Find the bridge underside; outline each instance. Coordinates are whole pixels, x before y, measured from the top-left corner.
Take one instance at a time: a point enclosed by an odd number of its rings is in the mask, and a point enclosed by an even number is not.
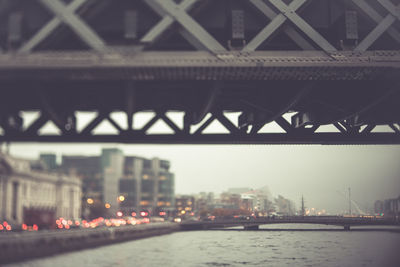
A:
[[[206,52],[149,52],[136,55],[117,51],[100,55],[88,52],[44,53],[16,56],[0,55],[0,86],[5,89],[0,100],[1,125],[4,130],[0,140],[8,141],[85,142],[168,143],[261,143],[268,144],[283,143],[304,144],[400,144],[400,139],[400,97],[397,62],[400,56],[397,51],[387,51],[382,54],[367,52],[354,55],[344,52],[328,56],[322,52],[284,52],[223,53],[216,56]],[[84,127],[80,121],[83,113],[90,113],[94,116]],[[160,122],[165,124],[165,131],[153,132],[153,126]],[[103,123],[108,124],[111,132],[95,131]],[[25,117],[32,112],[37,114],[35,119],[28,124]],[[55,130],[52,134],[42,130],[50,122]],[[387,125],[386,129],[378,132],[374,131],[378,125]]]
[[[35,0],[0,0],[0,142],[100,142],[194,144],[400,144],[400,40],[398,0],[291,0],[208,1],[204,0]]]

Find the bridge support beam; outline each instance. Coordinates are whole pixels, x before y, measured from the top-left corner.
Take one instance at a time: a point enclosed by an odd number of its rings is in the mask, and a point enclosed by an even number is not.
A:
[[[259,225],[250,225],[248,226],[244,226],[244,230],[259,230]]]
[[[350,225],[344,225],[344,229],[345,231],[349,231],[350,229]]]

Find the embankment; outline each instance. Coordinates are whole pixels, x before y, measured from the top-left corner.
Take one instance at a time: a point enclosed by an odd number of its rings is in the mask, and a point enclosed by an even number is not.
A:
[[[56,230],[50,231],[31,232],[5,233],[0,233],[0,263],[8,263],[26,260],[33,258],[48,256],[60,253],[85,249],[105,245],[143,238],[168,234],[179,230],[179,225],[174,223],[165,222],[163,223],[154,223],[130,226],[118,227],[107,227],[91,229]]]

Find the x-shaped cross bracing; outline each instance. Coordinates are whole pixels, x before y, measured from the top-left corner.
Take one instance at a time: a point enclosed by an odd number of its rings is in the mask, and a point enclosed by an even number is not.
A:
[[[301,48],[304,50],[315,50],[315,49],[312,44],[301,35],[290,25],[285,25],[287,26],[283,26],[283,30],[288,36],[290,38]],[[248,1],[252,4],[259,10],[268,18],[272,21],[277,15],[268,5],[267,6],[263,0],[250,0]],[[254,50],[257,48],[253,45],[249,46],[247,51]],[[258,46],[261,44],[254,41],[254,43]],[[262,38],[262,36],[259,37]]]
[[[172,0],[145,0],[144,2],[148,5],[163,18],[153,29],[142,38],[141,42],[152,42],[170,27],[175,21],[183,27],[183,31],[181,33],[189,42],[197,48],[204,49],[215,52],[220,51],[227,51],[224,47],[186,12],[199,0],[186,0],[178,5]]]
[[[56,16],[49,22],[25,44],[20,48],[19,52],[23,53],[29,52],[33,49],[45,39],[56,29],[63,23],[69,26],[79,37],[83,41],[90,47],[95,50],[101,52],[105,50],[106,46],[103,40],[80,18],[74,12],[89,0],[75,0],[67,6],[59,0],[38,0],[49,10]]]
[[[359,44],[354,50],[362,52],[367,50],[381,35],[387,31],[390,36],[400,43],[400,34],[398,30],[393,27],[393,23],[397,20],[400,20],[400,4],[396,7],[391,1],[387,0],[377,0],[389,13],[384,19],[382,16],[367,4],[365,0],[352,0],[353,3],[367,15],[378,24]]]
[[[267,8],[268,8],[262,0],[250,0],[250,2],[258,8],[265,14],[270,18],[273,17],[272,21],[257,35],[244,47],[243,51],[254,51],[274,33],[280,28],[282,27],[287,20],[291,21],[300,30],[326,52],[336,51],[336,49],[322,36],[315,30],[303,19],[295,12],[304,4],[305,4],[307,0],[293,0],[288,6],[281,0],[268,0],[271,4],[275,6],[281,13],[277,15],[272,12],[269,12]],[[303,38],[303,40],[298,38],[300,35],[294,37],[292,32],[290,36],[297,43],[301,42],[301,46],[304,50],[305,45],[310,46]],[[267,14],[268,11],[269,16]]]
[[[146,2],[149,6],[155,10],[159,15],[163,17],[161,21],[160,21],[153,27],[141,38],[141,42],[145,44],[152,43],[158,40],[161,36],[175,21],[175,19],[166,13],[151,2]],[[190,38],[190,33],[186,29],[182,28],[179,31],[182,36],[190,42],[195,47],[200,49],[204,48],[201,46]],[[190,10],[197,1],[198,0],[185,0],[179,4],[179,7],[187,12]]]
[[[311,41],[325,51],[328,52],[337,50],[331,44],[295,12],[305,5],[308,0],[293,0],[288,6],[281,0],[247,0],[270,19],[270,23],[243,48],[244,51],[254,51],[264,42],[281,28],[296,44],[304,50],[316,50]],[[195,4],[203,0],[184,0],[178,5],[172,0],[143,0],[148,6],[163,18],[146,34],[141,39],[141,43],[153,43],[175,23],[180,24],[179,33],[199,50],[206,50],[214,52],[225,51],[224,47],[197,22],[188,14]],[[106,50],[106,45],[99,35],[78,16],[75,12],[90,0],[74,0],[67,5],[60,0],[37,0],[55,15],[48,23],[20,48],[19,52],[27,53],[34,49],[59,27],[63,24],[67,25],[84,42],[91,48],[102,53]],[[378,24],[358,45],[354,50],[359,51],[367,51],[385,31],[396,41],[400,44],[400,33],[393,24],[400,19],[400,5],[396,6],[389,0],[376,0],[389,13],[384,17],[380,14],[364,0],[351,0],[353,4],[374,21]],[[267,3],[273,5],[280,13],[276,13]],[[307,40],[303,35],[308,36]],[[289,21],[293,24],[285,23]],[[296,31],[300,30],[303,34]]]

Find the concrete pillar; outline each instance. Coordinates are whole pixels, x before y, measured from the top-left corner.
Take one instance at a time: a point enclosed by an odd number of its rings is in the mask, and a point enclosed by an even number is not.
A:
[[[7,210],[8,202],[7,204],[8,194],[7,196],[8,190],[8,180],[6,177],[2,177],[2,181],[0,181],[1,182],[2,182],[2,192],[1,211],[1,216],[2,220],[6,220],[7,218]]]
[[[58,176],[58,180],[56,183],[56,198],[55,202],[56,210],[56,218],[64,217],[63,208],[63,202],[64,198],[63,191],[63,186],[62,175],[60,175]]]

